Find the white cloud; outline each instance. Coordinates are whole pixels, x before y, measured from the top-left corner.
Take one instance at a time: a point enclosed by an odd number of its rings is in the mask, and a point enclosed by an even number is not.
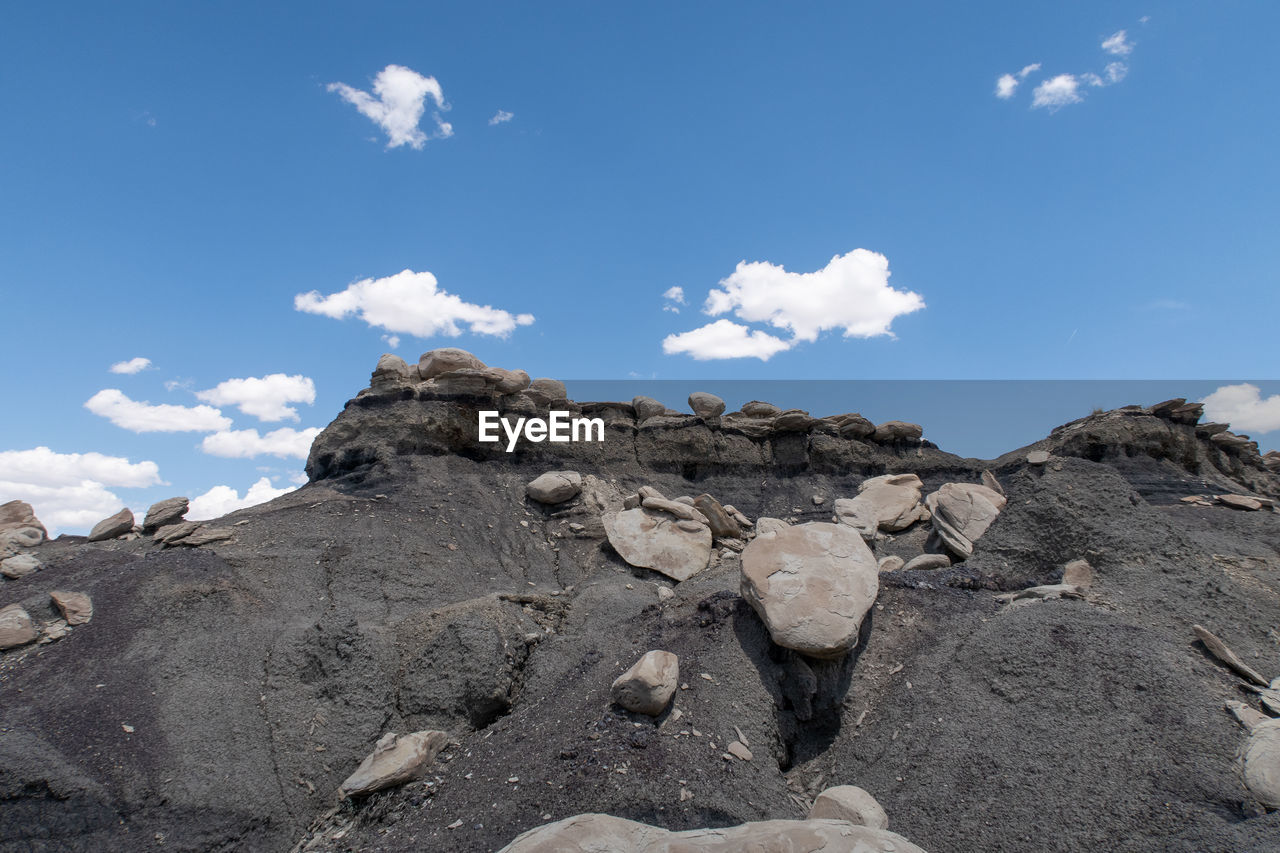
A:
[[[126,458],[109,456],[97,453],[58,453],[42,446],[29,450],[0,452],[0,503],[18,499],[31,503],[36,515],[47,527],[52,537],[60,530],[85,530],[121,508],[124,504],[107,486],[140,487],[162,484],[156,463],[149,461],[133,463]]]
[[[759,330],[751,330],[746,326],[721,319],[699,328],[682,333],[669,335],[663,340],[663,351],[667,354],[687,354],[697,360],[709,360],[754,357],[766,361],[779,352],[789,349],[793,344]]]
[[[391,349],[396,349],[400,346],[401,340],[398,335],[389,335],[385,334],[380,337],[385,342],[386,342]]]
[[[203,405],[192,407],[168,404],[153,405],[147,402],[134,401],[117,389],[104,389],[89,399],[84,405],[92,413],[108,418],[115,425],[134,432],[181,432],[185,431],[210,432],[228,429],[231,425],[231,420],[221,414],[218,409]]]
[[[260,435],[257,430],[252,429],[221,431],[205,437],[200,448],[207,454],[227,458],[252,458],[262,455],[272,455],[283,458],[306,458],[312,443],[321,430],[317,427],[298,430],[290,428],[281,428]]]
[[[143,357],[135,357],[135,358],[113,364],[109,369],[111,373],[132,375],[140,372],[151,365],[151,361]]]
[[[190,520],[208,520],[218,518],[232,512],[269,501],[294,490],[294,488],[274,488],[267,477],[262,477],[246,490],[244,497],[240,497],[235,489],[224,485],[215,486],[208,491],[191,500],[186,518]]]
[[[255,416],[263,421],[299,420],[298,411],[288,403],[314,403],[316,391],[313,381],[307,376],[276,373],[261,377],[236,378],[227,380],[211,389],[197,392],[196,397],[202,401],[216,405],[231,405],[237,407],[242,413]]]
[[[673,286],[663,293],[663,298],[666,302],[663,307],[664,311],[670,312],[678,314],[680,310],[679,306],[686,304],[683,288],[679,286]]]
[[[417,126],[425,113],[425,99],[430,96],[438,110],[448,110],[441,87],[434,77],[426,77],[406,67],[392,64],[383,69],[376,77],[372,88],[374,96],[340,82],[329,84],[328,91],[335,92],[383,129],[388,137],[387,149],[406,145],[421,150],[429,138],[449,138],[453,134],[452,126],[441,119],[439,113],[432,113],[437,128],[430,137]]]
[[[1059,74],[1036,87],[1033,93],[1032,108],[1048,108],[1052,113],[1066,105],[1082,102],[1082,98],[1079,92],[1079,80],[1072,74]]]
[[[351,284],[344,290],[325,296],[316,291],[295,295],[295,310],[342,319],[354,314],[371,326],[395,333],[406,333],[425,338],[440,334],[455,337],[461,334],[464,326],[472,333],[505,337],[518,326],[532,324],[535,318],[530,314],[513,314],[504,310],[469,303],[439,288],[436,277],[429,272],[415,272],[407,269],[397,274],[379,279],[365,279]]]
[[[1280,429],[1280,394],[1262,398],[1260,388],[1251,384],[1242,384],[1222,386],[1202,400],[1207,417],[1212,421],[1230,424],[1235,430],[1248,433],[1265,433]]]
[[[1032,63],[1022,68],[1016,75],[1007,73],[998,78],[995,95],[999,98],[1007,100],[1013,96],[1020,82],[1033,72],[1038,71],[1041,67],[1040,63]]]
[[[1117,83],[1124,79],[1128,72],[1128,67],[1123,62],[1110,62],[1105,68],[1105,71],[1108,83]]]
[[[514,117],[514,113],[499,109],[494,116],[489,119],[488,124],[492,126],[511,121]]]
[[[1133,49],[1133,44],[1127,41],[1127,34],[1126,30],[1119,30],[1101,43],[1101,48],[1111,55],[1124,56],[1129,55]]]

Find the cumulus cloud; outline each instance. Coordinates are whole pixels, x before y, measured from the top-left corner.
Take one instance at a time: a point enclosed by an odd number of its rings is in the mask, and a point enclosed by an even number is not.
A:
[[[249,487],[242,498],[236,490],[226,485],[219,485],[191,500],[186,518],[192,520],[208,520],[218,518],[232,512],[269,501],[295,490],[291,488],[274,488],[268,478],[264,476]]]
[[[295,310],[341,319],[355,315],[371,326],[393,333],[406,333],[425,338],[440,334],[453,337],[460,335],[464,328],[472,333],[505,337],[518,326],[533,324],[535,318],[530,314],[514,314],[501,309],[469,303],[439,288],[436,277],[429,272],[416,272],[407,269],[393,276],[357,281],[341,291],[325,296],[316,291],[295,295]]]
[[[511,121],[514,117],[514,113],[499,109],[494,116],[489,119],[488,124],[492,126]]]
[[[746,326],[722,319],[684,333],[668,335],[663,342],[663,351],[667,354],[687,354],[697,360],[709,360],[754,357],[766,361],[779,352],[789,349],[794,344],[759,330],[751,330]]]
[[[1102,49],[1111,55],[1124,56],[1129,55],[1133,50],[1133,44],[1127,41],[1127,34],[1126,30],[1120,30],[1110,36],[1101,43]]]
[[[1052,113],[1066,105],[1082,102],[1082,98],[1079,92],[1080,81],[1073,74],[1059,74],[1036,87],[1033,92],[1032,108],[1048,108]]]
[[[322,431],[318,427],[296,430],[292,428],[281,428],[260,435],[256,429],[228,430],[205,436],[200,447],[207,454],[227,458],[252,458],[262,455],[271,455],[283,458],[294,458],[305,459],[316,436]]]
[[[131,462],[126,458],[93,453],[59,453],[42,446],[29,450],[0,452],[0,503],[18,499],[31,503],[37,516],[47,527],[51,537],[61,530],[85,530],[122,507],[123,503],[107,486],[138,488],[162,484],[156,463],[149,461]]]
[[[90,412],[108,419],[117,426],[135,432],[211,432],[228,429],[231,425],[231,420],[223,415],[218,409],[203,405],[192,407],[169,404],[154,405],[144,401],[134,401],[118,389],[103,389],[83,404]]]
[[[998,98],[1007,100],[1013,96],[1020,82],[1033,72],[1038,71],[1041,67],[1040,63],[1032,63],[1022,68],[1016,75],[1007,73],[998,78],[995,93]]]
[[[136,357],[130,360],[114,363],[109,369],[111,373],[128,375],[137,374],[151,365],[151,361],[143,357]]]
[[[1280,393],[1263,399],[1259,387],[1248,383],[1222,386],[1202,400],[1207,417],[1212,421],[1230,424],[1235,430],[1250,433],[1267,433],[1280,428]]]
[[[338,93],[343,99],[357,108],[359,112],[381,127],[388,137],[387,149],[408,145],[415,149],[421,150],[429,138],[447,138],[453,135],[452,125],[442,119],[438,111],[432,114],[437,128],[430,136],[419,128],[419,124],[425,112],[425,100],[430,97],[439,111],[449,110],[441,86],[434,77],[424,76],[407,67],[391,64],[378,73],[372,87],[373,95],[340,82],[329,84],[328,91]]]
[[[288,375],[278,373],[260,377],[237,378],[226,380],[212,389],[196,392],[196,398],[215,405],[231,405],[237,407],[242,413],[254,416],[263,421],[272,422],[288,419],[296,422],[299,418],[297,410],[288,403],[314,404],[316,391],[312,379],[302,375]]]

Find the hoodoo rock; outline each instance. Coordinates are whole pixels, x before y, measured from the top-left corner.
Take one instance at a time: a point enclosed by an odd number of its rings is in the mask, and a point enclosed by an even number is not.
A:
[[[548,471],[527,484],[526,493],[531,499],[546,504],[558,504],[577,496],[582,490],[582,477],[577,471]]]
[[[814,522],[759,534],[741,554],[742,595],[762,619],[776,644],[818,658],[838,658],[856,646],[863,617],[874,603],[879,587],[879,570],[876,558],[858,533],[848,525]]]
[[[666,708],[679,683],[679,671],[678,656],[669,652],[656,650],[647,652],[631,667],[614,681],[611,688],[611,698],[618,704],[630,711],[656,717]]]
[[[688,399],[689,405],[696,416],[703,419],[719,417],[725,411],[725,403],[723,399],[707,392],[693,392]]]
[[[840,499],[835,502],[835,511],[840,522],[854,528],[866,539],[874,538],[878,530],[893,532],[903,530],[927,515],[926,507],[921,503],[922,482],[916,474],[899,474],[874,477],[861,482],[858,496],[848,499]]]
[[[94,542],[112,539],[122,536],[132,531],[135,522],[133,513],[126,507],[115,514],[97,523],[92,529],[88,537],[88,542]]]
[[[926,504],[931,512],[935,530],[946,547],[963,560],[973,555],[974,544],[986,531],[995,520],[1008,501],[1005,496],[985,486],[966,483],[948,483],[926,498]]]
[[[356,797],[404,784],[418,778],[425,773],[441,750],[448,744],[449,736],[442,731],[424,730],[401,736],[394,733],[385,734],[377,743],[374,749],[340,786],[339,793],[346,797]]]
[[[610,544],[623,560],[634,566],[651,569],[678,581],[684,581],[706,568],[710,558],[712,543],[712,531],[704,524],[676,517],[664,511],[642,507],[603,514],[603,524]]]

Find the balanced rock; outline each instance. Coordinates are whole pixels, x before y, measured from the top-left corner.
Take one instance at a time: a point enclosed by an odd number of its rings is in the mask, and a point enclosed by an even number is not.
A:
[[[341,785],[339,790],[340,796],[351,797],[360,796],[413,781],[425,773],[436,756],[448,743],[448,735],[442,731],[424,730],[402,736],[392,733],[385,734],[377,743],[373,751]]]
[[[923,484],[916,474],[881,475],[867,479],[860,484],[858,497],[836,500],[834,507],[840,523],[851,526],[866,539],[873,538],[878,530],[893,531],[903,530],[922,518],[927,513],[920,501]]]
[[[92,529],[88,537],[89,542],[101,541],[116,538],[132,531],[134,526],[134,517],[131,511],[126,507],[117,513],[97,523]]]
[[[706,568],[709,562],[712,546],[712,533],[705,524],[678,518],[662,511],[642,507],[603,514],[603,522],[610,545],[628,564],[657,571],[677,581],[684,581]]]
[[[824,819],[759,821],[724,828],[672,831],[604,814],[582,814],[544,825],[522,833],[498,853],[665,853],[729,853],[734,850],[756,853],[925,853],[922,849],[901,836],[887,830],[855,825],[845,821]]]
[[[522,370],[510,370],[494,367],[484,368],[483,373],[491,382],[494,389],[500,394],[513,394],[529,387],[531,381],[528,373]]]
[[[878,442],[887,442],[920,439],[923,433],[923,429],[921,425],[900,421],[888,421],[877,426],[873,435],[874,440]]]
[[[433,379],[442,374],[462,369],[482,370],[486,365],[475,356],[467,351],[457,348],[440,348],[426,352],[420,357],[418,365],[419,375],[422,380]]]
[[[31,554],[20,554],[0,560],[0,574],[11,579],[17,579],[35,572],[41,567],[42,562]]]
[[[19,500],[12,500],[0,505],[0,533],[12,530],[35,528],[41,534],[35,545],[47,537],[47,530],[44,526],[36,517],[32,507],[29,503]]]
[[[35,641],[39,635],[32,619],[25,609],[17,604],[12,604],[0,609],[0,650],[17,647]]]
[[[87,623],[92,619],[93,609],[90,597],[86,593],[55,590],[49,593],[50,597],[68,625],[73,626]]]
[[[564,502],[578,495],[582,489],[582,477],[577,471],[548,471],[527,484],[526,491],[529,498],[544,504],[555,504]]]
[[[611,688],[611,696],[614,702],[631,711],[651,716],[658,716],[667,706],[676,689],[679,679],[678,657],[670,652],[655,650],[646,653],[631,667],[614,681]]]
[[[851,824],[884,830],[888,828],[888,817],[884,810],[870,793],[860,787],[849,785],[843,785],[828,788],[817,796],[807,816],[811,819],[830,819],[847,821]]]
[[[840,416],[837,422],[838,432],[841,437],[848,439],[859,440],[874,436],[876,429],[875,424],[860,415],[854,413]]]
[[[404,383],[416,378],[416,365],[413,369],[398,355],[388,353],[381,356],[371,376],[371,388],[381,388]]]
[[[718,417],[725,411],[725,401],[718,396],[705,392],[694,392],[688,397],[688,402],[694,414],[703,419]]]
[[[147,511],[143,525],[143,530],[149,532],[168,525],[176,524],[182,520],[189,508],[189,499],[185,497],[174,497],[154,503]]]
[[[983,535],[1008,502],[1004,496],[982,485],[961,483],[948,483],[926,498],[926,504],[931,512],[935,530],[947,548],[963,560],[972,555],[975,542]]]
[[[846,525],[814,522],[759,534],[741,554],[741,589],[744,599],[756,610],[776,644],[818,658],[839,658],[856,646],[862,620],[878,594],[878,563],[858,532]]]

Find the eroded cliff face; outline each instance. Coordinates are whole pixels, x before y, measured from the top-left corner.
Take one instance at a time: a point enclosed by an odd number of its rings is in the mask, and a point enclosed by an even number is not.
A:
[[[18,850],[251,849],[492,851],[542,822],[597,811],[678,830],[804,816],[809,799],[828,786],[853,783],[875,794],[894,830],[928,851],[1055,849],[1266,850],[1280,833],[1280,818],[1255,807],[1234,762],[1243,737],[1221,705],[1242,696],[1235,680],[1194,644],[1190,625],[1206,624],[1267,676],[1280,675],[1280,513],[1181,502],[1185,495],[1235,493],[1280,498],[1274,464],[1176,408],[1101,413],[1058,429],[1043,441],[988,462],[955,457],[898,428],[881,431],[850,415],[824,419],[761,405],[750,414],[684,415],[633,403],[569,403],[549,384],[462,366],[425,378],[391,362],[314,442],[305,488],[217,522],[232,539],[167,550],[153,536],[91,543],[72,536],[38,546],[42,570],[0,586],[0,606],[20,602],[37,620],[52,619],[49,589],[80,589],[93,598],[94,618],[57,642],[11,650],[0,659],[0,848]],[[741,595],[741,562],[733,548],[716,549],[704,570],[681,582],[627,564],[608,544],[602,518],[644,485],[671,497],[707,493],[751,518],[831,522],[834,504],[874,474],[917,473],[927,494],[950,482],[978,483],[989,469],[1008,501],[967,559],[936,570],[885,571],[853,652],[831,661],[783,650]],[[338,787],[387,732],[446,730],[451,740],[425,779],[334,809]],[[476,439],[479,410],[536,416],[555,407],[605,419],[604,443],[521,444],[513,454]],[[678,655],[682,685],[662,717],[638,716],[611,703],[612,681],[651,648]],[[1065,564],[1082,557],[1096,572],[1088,597],[1004,606],[996,593],[1061,581]],[[930,552],[928,520],[869,540],[877,559]],[[582,492],[559,505],[529,499],[525,486],[550,469],[579,471]],[[724,757],[742,735],[752,758]]]

